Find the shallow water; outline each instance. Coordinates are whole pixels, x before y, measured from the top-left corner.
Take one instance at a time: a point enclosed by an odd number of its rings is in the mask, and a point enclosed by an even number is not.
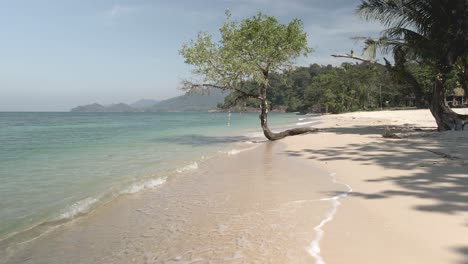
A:
[[[312,241],[316,240],[317,228],[335,207],[329,200],[338,193],[346,191],[346,187],[333,181],[328,172],[315,167],[301,157],[288,156],[279,142],[261,144],[257,147],[237,154],[226,153],[200,163],[198,169],[180,173],[170,178],[162,185],[146,191],[118,198],[90,214],[63,225],[32,241],[20,244],[4,251],[3,262],[8,263],[217,263],[313,263],[317,260],[308,251]]]
[[[258,114],[231,114],[230,126],[227,126],[228,118],[227,113],[0,113],[0,240],[36,226],[47,226],[89,212],[94,208],[123,194],[133,193],[161,185],[169,176],[182,172],[196,169],[200,161],[217,155],[219,151],[229,152],[241,142],[251,140],[247,135],[258,133]],[[272,125],[284,125],[296,122],[297,116],[290,114],[271,114]]]

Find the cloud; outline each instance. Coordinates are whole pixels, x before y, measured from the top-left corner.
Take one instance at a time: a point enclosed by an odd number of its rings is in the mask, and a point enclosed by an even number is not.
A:
[[[113,19],[131,14],[138,10],[138,7],[119,4],[114,4],[111,8],[105,11],[105,15],[110,18],[114,18]]]
[[[323,36],[355,35],[358,34],[377,34],[384,29],[380,24],[373,22],[365,21],[357,16],[352,8],[338,8],[340,9],[328,10],[316,10],[312,18],[307,18],[305,22],[305,29],[310,32]]]
[[[312,17],[307,19],[304,23],[304,28],[308,35],[308,42],[310,46],[314,48],[316,52],[310,58],[310,63],[329,64],[338,65],[346,60],[340,59],[336,59],[329,56],[332,54],[343,53],[347,53],[353,50],[358,54],[360,54],[364,46],[363,42],[352,40],[351,37],[378,37],[384,28],[379,24],[362,20],[356,15],[352,6],[335,9],[327,9],[317,10]]]

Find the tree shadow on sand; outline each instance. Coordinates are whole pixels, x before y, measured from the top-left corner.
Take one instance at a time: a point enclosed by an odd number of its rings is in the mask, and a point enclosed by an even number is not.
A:
[[[454,249],[455,251],[462,255],[464,260],[459,264],[468,264],[468,247],[459,247]]]
[[[417,129],[403,136],[403,139],[383,139],[382,132],[386,129],[383,125],[374,127],[332,128],[324,130],[335,134],[371,135],[371,142],[359,144],[355,143],[342,146],[317,149],[306,148],[299,151],[287,151],[285,154],[291,157],[296,157],[300,156],[321,161],[349,160],[362,165],[376,164],[386,169],[404,170],[400,175],[375,179],[367,179],[366,182],[390,182],[398,187],[372,193],[354,192],[349,195],[365,199],[388,199],[398,197],[417,197],[422,202],[413,206],[412,209],[425,212],[455,215],[468,212],[468,132],[457,131],[440,133],[433,132],[429,129]],[[468,246],[464,245],[452,250],[463,255],[463,259],[468,259]],[[399,127],[404,131],[407,127]]]

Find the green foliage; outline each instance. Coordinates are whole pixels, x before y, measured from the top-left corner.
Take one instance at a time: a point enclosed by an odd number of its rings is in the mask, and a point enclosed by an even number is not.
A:
[[[365,110],[379,107],[380,103],[380,87],[385,85],[384,90],[388,90],[388,83],[381,83],[386,74],[384,69],[376,65],[368,64],[343,64],[341,68],[334,68],[330,69],[325,73],[313,78],[311,85],[306,89],[306,100],[319,106],[323,112],[338,113],[348,111]]]
[[[255,16],[238,22],[232,21],[228,12],[224,25],[220,29],[221,38],[218,42],[214,42],[212,36],[206,33],[199,33],[197,39],[182,46],[180,53],[185,59],[186,63],[194,66],[193,73],[203,78],[201,82],[212,84],[222,89],[231,90],[240,90],[244,88],[243,84],[249,81],[258,84],[263,84],[268,81],[265,76],[291,64],[296,57],[310,53],[311,49],[307,47],[307,35],[303,30],[302,22],[296,18],[287,24],[280,24],[276,18],[259,13]]]
[[[375,46],[383,47],[385,51],[391,50],[395,53],[403,50],[407,61],[416,59],[427,67],[433,67],[434,71],[430,79],[434,80],[449,74],[448,79],[454,79],[455,72],[451,72],[455,63],[468,56],[468,0],[441,0],[437,1],[429,0],[363,0],[358,9],[359,14],[365,19],[378,21],[387,28],[382,32],[382,36],[378,41],[365,43],[369,53],[373,53]],[[447,83],[446,89],[453,89],[455,83]]]
[[[299,67],[293,70],[272,74],[269,81],[270,87],[268,91],[269,104],[271,108],[285,108],[290,112],[313,112],[336,113],[351,111],[374,109],[379,108],[381,103],[383,107],[394,107],[405,106],[407,103],[406,99],[413,95],[407,84],[397,82],[387,71],[384,66],[376,64],[354,64],[344,63],[340,67],[313,65],[306,67]],[[243,106],[252,107],[258,107],[258,102],[254,100],[246,100],[238,103]],[[410,69],[424,77],[424,72],[428,70],[415,64]],[[231,106],[235,96],[231,95],[225,98],[224,108]],[[246,87],[252,89],[255,85],[247,83]]]
[[[216,42],[209,33],[199,33],[197,39],[183,45],[180,51],[186,62],[194,67],[193,72],[202,84],[187,83],[189,91],[213,87],[232,91],[218,107],[227,108],[236,105],[265,108],[287,108],[287,110],[305,112],[312,111],[336,113],[385,107],[405,106],[409,98],[418,97],[429,98],[434,86],[434,80],[440,70],[441,62],[450,65],[447,61],[453,60],[464,54],[463,45],[445,46],[439,42],[444,38],[453,40],[459,37],[453,30],[457,27],[444,20],[438,25],[437,14],[431,14],[434,10],[430,8],[434,2],[406,0],[371,0],[363,2],[359,9],[365,18],[378,20],[389,28],[379,40],[368,40],[366,52],[368,56],[375,57],[377,47],[395,51],[395,65],[391,71],[383,65],[366,63],[358,64],[343,63],[340,67],[314,65],[292,68],[291,65],[297,57],[310,53],[311,49],[307,47],[307,37],[300,20],[296,19],[287,24],[280,24],[275,18],[260,13],[253,17],[238,22],[232,21],[229,13],[220,30],[220,39]],[[447,71],[446,90],[453,90],[460,85],[459,77],[468,67],[468,61],[458,70]],[[445,0],[443,2],[453,7],[451,1]]]

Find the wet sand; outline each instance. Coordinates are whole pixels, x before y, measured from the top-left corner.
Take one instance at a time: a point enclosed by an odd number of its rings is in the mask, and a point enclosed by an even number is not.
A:
[[[152,190],[122,197],[84,217],[79,218],[9,252],[6,263],[282,263],[311,263],[315,261],[311,244],[317,238],[318,225],[336,209],[337,201],[326,199],[347,190],[344,185],[333,183],[328,171],[315,167],[305,159],[288,157],[281,142],[263,143],[257,148],[235,155],[228,155],[208,160],[200,166],[198,170],[188,171],[168,179],[166,183]]]

